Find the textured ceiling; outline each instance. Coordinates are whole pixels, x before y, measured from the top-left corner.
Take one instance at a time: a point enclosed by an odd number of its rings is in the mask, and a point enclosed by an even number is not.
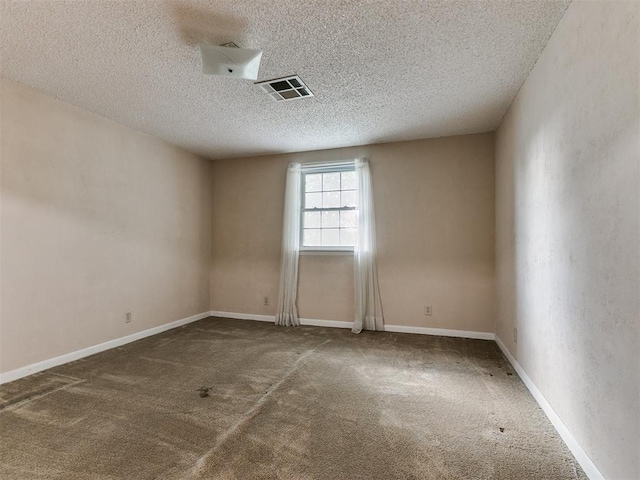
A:
[[[207,157],[220,158],[319,149],[489,131],[495,129],[566,9],[570,0],[500,1],[367,1],[309,0],[125,1],[91,0],[0,1],[1,75]],[[231,41],[245,48],[261,48],[264,52],[258,81],[298,73],[316,96],[289,102],[275,102],[251,81],[202,75],[198,42],[220,44]]]

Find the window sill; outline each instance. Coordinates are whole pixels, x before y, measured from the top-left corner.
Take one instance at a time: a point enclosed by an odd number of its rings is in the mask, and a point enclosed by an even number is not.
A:
[[[349,250],[333,249],[301,249],[299,253],[302,255],[317,255],[324,256],[322,255],[344,256],[353,256],[354,252],[353,249]]]

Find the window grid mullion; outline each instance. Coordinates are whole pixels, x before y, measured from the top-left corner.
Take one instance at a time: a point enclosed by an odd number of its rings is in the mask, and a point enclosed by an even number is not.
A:
[[[340,201],[342,201],[342,192],[353,192],[358,190],[354,188],[343,190],[343,184],[342,171],[350,171],[351,169],[340,170],[337,172],[333,171],[327,172],[316,172],[321,174],[321,179],[320,190],[312,192],[306,192],[306,175],[312,173],[304,173],[301,186],[302,200],[301,218],[300,241],[301,246],[304,246],[304,230],[319,230],[322,237],[322,231],[337,230],[338,236],[338,244],[335,246],[326,246],[322,245],[322,238],[320,241],[321,245],[318,245],[317,248],[340,248],[342,242],[343,230],[351,227],[341,227],[341,213],[339,216],[338,225],[335,227],[324,227],[321,219],[320,227],[306,227],[304,221],[305,212],[318,212],[323,218],[322,212],[344,212],[357,210],[357,207],[342,206],[340,207],[319,207],[307,208],[306,203],[306,193],[319,193],[324,203],[324,193],[338,193],[340,196]],[[339,173],[339,185],[338,189],[325,190],[324,177],[324,173]],[[314,248],[312,245],[306,248]]]
[[[321,208],[316,207],[312,208],[303,208],[303,212],[313,212],[332,211],[351,211],[356,210],[356,207],[333,207]]]

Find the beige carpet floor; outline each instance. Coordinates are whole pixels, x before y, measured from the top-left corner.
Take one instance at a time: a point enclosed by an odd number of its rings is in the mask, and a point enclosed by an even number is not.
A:
[[[265,323],[222,319],[208,319],[59,367],[0,387],[0,479],[13,479],[512,479],[587,479],[579,466],[494,342],[403,334],[365,332],[357,336],[346,330],[314,327],[284,328]],[[200,398],[198,387],[211,387],[210,397]]]

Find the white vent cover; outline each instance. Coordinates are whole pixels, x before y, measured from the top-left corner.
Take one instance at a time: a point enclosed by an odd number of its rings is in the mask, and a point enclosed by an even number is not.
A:
[[[276,101],[292,100],[314,96],[311,91],[297,75],[296,75],[255,83],[268,93],[271,98]]]
[[[258,76],[258,72],[262,54],[261,50],[238,48],[233,42],[222,46],[199,44],[202,58],[202,66],[203,74],[249,79],[250,80],[256,80]]]

